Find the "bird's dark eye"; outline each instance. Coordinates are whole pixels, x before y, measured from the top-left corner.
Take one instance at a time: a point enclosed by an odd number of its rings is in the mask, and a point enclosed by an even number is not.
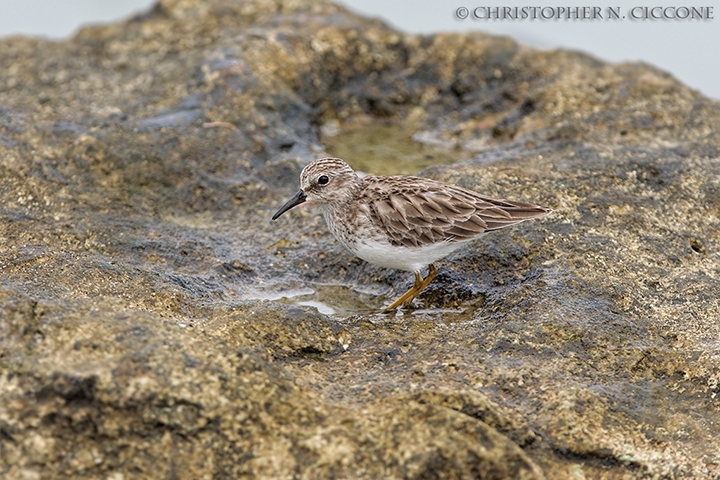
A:
[[[319,177],[317,181],[319,185],[324,185],[328,184],[329,180],[329,177],[325,175],[323,175]]]

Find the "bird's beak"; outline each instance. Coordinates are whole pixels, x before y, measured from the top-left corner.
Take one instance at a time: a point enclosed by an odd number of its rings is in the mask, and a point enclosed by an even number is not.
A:
[[[304,191],[301,189],[290,199],[273,215],[272,220],[274,221],[287,211],[300,204],[306,201],[307,198]]]

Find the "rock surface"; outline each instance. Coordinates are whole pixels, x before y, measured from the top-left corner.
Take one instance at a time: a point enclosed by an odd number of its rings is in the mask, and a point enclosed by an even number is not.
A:
[[[536,52],[508,40],[479,34],[408,36],[329,3],[304,1],[162,0],[148,13],[121,24],[85,28],[65,43],[17,37],[0,41],[0,74],[0,475],[4,478],[710,478],[720,475],[720,106],[646,64],[608,65],[574,52]],[[441,262],[438,278],[416,302],[420,309],[391,315],[375,313],[411,283],[411,275],[367,265],[340,249],[312,209],[297,209],[272,225],[268,218],[296,188],[301,165],[324,154],[321,133],[355,119],[389,126],[417,123],[416,140],[455,149],[462,161],[422,172],[492,195],[531,201],[556,209],[551,217],[491,235]]]

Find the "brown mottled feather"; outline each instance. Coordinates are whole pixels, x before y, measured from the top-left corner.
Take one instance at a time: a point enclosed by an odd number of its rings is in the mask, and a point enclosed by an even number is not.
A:
[[[469,240],[485,232],[500,229],[533,218],[548,214],[549,209],[526,203],[488,197],[457,186],[419,177],[380,177],[369,175],[361,179],[362,187],[358,201],[369,204],[370,218],[373,223],[387,233],[392,244],[416,247],[444,241],[453,242]]]

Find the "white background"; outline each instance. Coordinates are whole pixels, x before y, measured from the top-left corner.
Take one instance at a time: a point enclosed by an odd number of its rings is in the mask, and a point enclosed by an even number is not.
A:
[[[585,51],[600,59],[613,62],[640,61],[652,64],[670,73],[689,86],[711,97],[720,99],[720,1],[689,0],[685,2],[662,0],[600,0],[567,2],[563,0],[548,0],[541,2],[514,0],[502,3],[494,0],[345,0],[341,2],[356,12],[381,18],[399,29],[412,33],[425,33],[478,30],[512,37],[526,45],[543,49],[565,48]],[[153,0],[0,0],[0,37],[16,34],[37,35],[58,39],[71,35],[81,24],[112,22],[152,8]],[[620,7],[624,15],[635,6],[713,6],[715,19],[702,21],[692,20],[598,20],[594,21],[570,20],[523,21],[458,19],[455,15],[456,8],[463,6],[471,10],[480,6],[583,6],[600,7],[603,13],[610,7]]]

